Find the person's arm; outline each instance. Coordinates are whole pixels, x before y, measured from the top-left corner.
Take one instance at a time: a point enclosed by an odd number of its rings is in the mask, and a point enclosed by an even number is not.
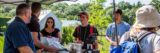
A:
[[[43,53],[41,52],[45,49],[40,49],[36,50],[36,53]]]
[[[111,37],[111,34],[112,24],[111,24],[107,27],[106,32],[106,38],[108,42],[112,42],[112,40],[108,37]]]
[[[77,28],[76,28],[73,34],[75,42],[76,41],[80,40],[77,38]]]
[[[56,52],[56,48],[52,47],[50,47],[46,46],[39,41],[38,36],[38,32],[31,32],[32,36],[34,40],[34,44],[38,47],[40,48],[44,48],[44,50],[46,50],[50,52]]]
[[[110,41],[111,43],[111,41],[108,35],[107,34],[106,39],[109,43]]]
[[[115,46],[117,44],[111,40],[107,35],[106,37],[107,41],[109,42],[111,46]],[[120,39],[119,38],[119,40],[120,40]]]
[[[153,40],[153,49],[154,53],[160,53],[160,35],[156,35],[156,36]]]
[[[98,43],[97,36],[99,35],[98,30],[94,27],[93,33],[94,33],[98,34],[96,36],[95,45],[95,49],[98,49]]]
[[[19,52],[22,53],[34,53],[30,47],[28,46],[21,46],[23,47],[18,47]]]
[[[120,45],[122,43],[129,40],[130,38],[130,32],[125,32],[122,36],[119,42]]]
[[[95,49],[98,49],[98,40],[95,40]]]
[[[43,35],[44,34],[40,33],[40,37],[43,37]]]
[[[35,52],[34,49],[35,49],[34,46],[31,46],[29,45],[34,43],[32,42],[33,40],[31,36],[32,35],[27,35],[25,31],[28,31],[23,29],[23,26],[19,25],[16,25],[18,26],[12,29],[14,30],[11,31],[9,36],[6,36],[8,39],[9,40],[12,42],[13,47],[17,49],[20,53],[34,53]],[[30,42],[30,43],[27,42],[31,41]]]
[[[160,53],[160,50],[159,50],[154,53]]]
[[[109,43],[110,41],[110,45],[113,46],[116,44],[109,38],[113,36],[111,35],[111,33],[112,35],[111,30],[115,30],[113,29],[112,28],[112,24],[111,24],[107,27],[106,34],[106,38]]]
[[[59,31],[58,34],[59,42],[61,42],[61,38],[60,33]]]

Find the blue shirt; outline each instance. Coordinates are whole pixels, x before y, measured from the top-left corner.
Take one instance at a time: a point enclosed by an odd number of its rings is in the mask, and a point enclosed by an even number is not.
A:
[[[127,23],[123,21],[119,24],[117,24],[117,35],[121,38],[124,33],[128,31],[129,31],[130,27],[131,26]],[[114,35],[115,31],[115,23],[116,22],[112,23],[107,27],[106,35],[112,38],[110,39],[115,42],[116,42],[116,39]],[[115,47],[112,46],[110,46],[110,50],[111,50]]]
[[[129,31],[130,27],[131,26],[127,23],[123,21],[119,24],[117,24],[117,35],[121,38],[124,33],[128,31]],[[107,36],[111,37],[111,40],[114,41],[115,41],[114,32],[115,34],[115,23],[111,23],[108,27],[106,33]]]
[[[8,26],[6,32],[4,45],[4,49],[3,53],[20,53],[18,49],[18,47],[27,46],[29,46],[32,50],[34,53],[36,52],[35,49],[35,47],[33,43],[33,39],[29,30],[27,27],[28,26],[24,23],[25,22],[20,19],[21,18],[16,17],[14,21]]]

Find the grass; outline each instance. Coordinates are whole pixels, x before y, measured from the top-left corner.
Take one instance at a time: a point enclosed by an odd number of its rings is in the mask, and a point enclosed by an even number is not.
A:
[[[100,53],[109,53],[109,50],[110,44],[105,38],[105,36],[101,37],[98,37],[99,44],[98,49],[99,51],[100,49]]]
[[[3,49],[4,43],[4,37],[0,36],[0,53],[3,53]]]

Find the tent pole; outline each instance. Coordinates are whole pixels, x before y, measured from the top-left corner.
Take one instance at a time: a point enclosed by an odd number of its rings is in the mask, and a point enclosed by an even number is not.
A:
[[[115,23],[115,29],[114,36],[116,39],[117,47],[119,44],[117,32],[117,26],[116,21],[117,23],[116,18],[116,14],[115,9],[116,11],[115,6],[115,0],[113,0],[113,16]]]

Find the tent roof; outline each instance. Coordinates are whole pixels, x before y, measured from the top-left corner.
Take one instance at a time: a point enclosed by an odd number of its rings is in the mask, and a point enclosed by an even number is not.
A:
[[[55,15],[51,10],[41,10],[41,12],[39,16],[39,22],[49,14],[52,13]],[[14,17],[7,22],[8,23],[12,23],[10,22],[14,21],[15,17]]]
[[[6,4],[4,5],[8,4],[6,5],[10,4],[13,5],[17,5],[21,3],[26,3],[39,2],[43,4],[48,4],[46,5],[52,4],[56,2],[65,1],[73,1],[74,2],[78,0],[0,0],[0,4]]]

